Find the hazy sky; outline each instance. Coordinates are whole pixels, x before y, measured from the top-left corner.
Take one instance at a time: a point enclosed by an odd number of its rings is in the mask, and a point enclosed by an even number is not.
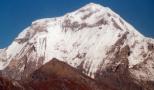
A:
[[[31,24],[31,22],[37,19],[44,18],[48,18],[52,17],[61,16],[68,12],[74,11],[75,10],[91,2],[98,3],[104,6],[110,7],[111,9],[117,13],[127,21],[130,23],[143,34],[146,36],[154,38],[154,0],[0,0],[0,48],[7,47],[22,30]]]

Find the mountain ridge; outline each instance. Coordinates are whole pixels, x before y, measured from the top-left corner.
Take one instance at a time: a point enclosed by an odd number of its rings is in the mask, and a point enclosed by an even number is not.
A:
[[[33,24],[27,28],[22,32],[18,36],[9,47],[3,50],[0,50],[0,62],[2,73],[2,75],[16,80],[21,80],[26,78],[32,73],[43,65],[55,58],[61,61],[66,63],[76,69],[93,79],[97,79],[99,82],[99,78],[103,79],[111,80],[109,76],[113,76],[114,78],[112,82],[115,86],[115,87],[121,85],[121,83],[130,83],[134,78],[134,82],[138,82],[140,84],[143,82],[154,81],[154,40],[146,37],[138,32],[133,26],[129,24],[124,20],[117,14],[110,9],[94,3],[91,3],[75,11],[60,17],[43,19],[37,20],[31,23]],[[123,79],[119,81],[120,83],[116,84],[120,78],[120,77],[127,78],[131,78],[129,82]],[[146,88],[151,87],[150,85]],[[127,73],[128,75],[124,74]]]

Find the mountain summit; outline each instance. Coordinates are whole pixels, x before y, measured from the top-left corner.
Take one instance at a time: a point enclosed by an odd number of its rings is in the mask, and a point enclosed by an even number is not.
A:
[[[117,14],[110,9],[102,6],[98,4],[91,3],[75,11],[60,17],[42,19],[34,21],[31,26],[28,27],[19,34],[17,38],[13,41],[11,45],[4,49],[0,50],[0,67],[3,76],[8,77],[12,79],[18,80],[22,80],[28,78],[33,72],[41,67],[55,58],[60,61],[64,62],[90,78],[95,80],[101,83],[106,83],[107,85],[111,85],[119,90],[142,90],[139,88],[143,88],[143,90],[152,90],[151,88],[154,81],[154,40],[144,36],[140,33],[132,26],[123,19]],[[119,89],[123,87],[125,89]]]

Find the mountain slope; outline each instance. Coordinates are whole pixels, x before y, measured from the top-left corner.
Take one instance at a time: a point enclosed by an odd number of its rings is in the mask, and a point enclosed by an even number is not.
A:
[[[113,89],[108,87],[102,84],[97,83],[96,81],[79,72],[75,69],[71,67],[65,63],[61,62],[54,58],[54,59],[47,63],[37,70],[31,74],[27,81],[28,82],[23,85],[33,88],[35,90],[45,90],[43,89],[50,90],[48,89],[57,90],[115,90]],[[27,89],[29,90],[28,87]]]
[[[146,88],[151,87],[151,83],[153,83],[154,79],[154,40],[146,37],[139,33],[134,27],[129,24],[124,20],[117,14],[110,9],[94,3],[91,3],[75,11],[60,17],[43,19],[33,22],[32,25],[27,28],[22,32],[19,35],[8,48],[4,49],[0,56],[3,56],[3,59],[0,58],[0,63],[3,76],[9,77],[17,80],[21,80],[29,77],[30,74],[37,69],[54,58],[64,62],[75,68],[86,75],[94,79],[105,79],[104,77],[112,76],[119,80],[120,78],[116,76],[123,76],[124,73],[127,73],[128,75],[125,74],[123,78],[131,77],[137,84],[143,84],[144,87],[147,82],[152,82],[145,87]],[[117,80],[112,80],[114,84]],[[124,82],[128,80],[122,80],[120,82]],[[110,81],[110,77],[106,79]],[[119,83],[118,86],[122,84]]]
[[[7,79],[2,77],[0,77],[0,90],[23,90],[23,88],[15,86],[13,82],[13,81]]]

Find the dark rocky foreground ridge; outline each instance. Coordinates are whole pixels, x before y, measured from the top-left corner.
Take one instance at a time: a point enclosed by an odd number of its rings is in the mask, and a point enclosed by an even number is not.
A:
[[[111,87],[104,83],[100,83],[93,79],[92,79],[85,75],[80,72],[74,68],[65,63],[60,61],[56,59],[53,59],[53,60],[47,63],[37,70],[32,73],[29,77],[23,80],[17,81],[5,79],[1,77],[0,80],[0,90],[118,90],[113,87]]]
[[[130,75],[129,77],[129,73],[126,67],[128,65],[119,66],[117,70],[113,72],[109,70],[105,72],[105,71],[101,73],[105,73],[101,76],[98,76],[95,80],[85,75],[79,71],[65,63],[58,60],[54,58],[54,59],[44,65],[37,70],[32,73],[25,79],[17,81],[13,80],[9,80],[1,77],[0,80],[0,90],[153,90],[154,87],[152,82],[146,82],[148,83],[144,85],[139,84],[134,82],[134,80]],[[144,88],[147,87],[147,89]]]

